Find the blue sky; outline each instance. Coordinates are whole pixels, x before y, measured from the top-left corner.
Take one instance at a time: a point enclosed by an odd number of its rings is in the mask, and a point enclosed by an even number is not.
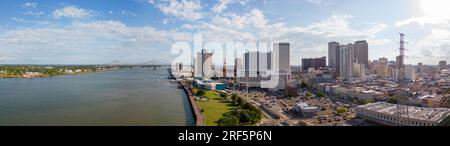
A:
[[[408,49],[406,62],[412,64],[423,62],[427,64],[436,64],[441,60],[450,61],[450,10],[444,7],[450,4],[449,0],[62,0],[58,1],[38,0],[1,0],[0,5],[0,64],[96,64],[109,63],[115,60],[128,63],[138,63],[156,60],[163,62],[170,62],[178,55],[170,54],[170,48],[173,43],[181,41],[191,42],[194,33],[202,33],[205,40],[222,42],[229,41],[286,41],[292,43],[292,64],[300,64],[301,58],[327,56],[327,42],[332,41],[337,41],[344,44],[351,43],[357,40],[369,40],[369,59],[376,59],[387,56],[392,61],[398,53],[398,32],[407,33]]]

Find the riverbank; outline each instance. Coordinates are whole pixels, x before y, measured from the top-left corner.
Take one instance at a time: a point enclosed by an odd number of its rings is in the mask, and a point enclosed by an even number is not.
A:
[[[192,89],[186,85],[183,81],[179,81],[180,87],[181,85],[183,89],[187,95],[188,99],[189,97],[189,102],[191,109],[194,114],[195,124],[195,126],[205,126],[205,122],[204,117],[198,104],[196,103],[194,94],[192,93]]]

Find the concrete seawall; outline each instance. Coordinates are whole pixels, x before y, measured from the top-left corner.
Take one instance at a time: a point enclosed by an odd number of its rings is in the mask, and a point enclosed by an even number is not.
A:
[[[186,87],[188,86],[182,81],[178,81],[179,85],[182,86],[183,90],[185,91],[189,99],[189,101],[191,109],[194,114],[194,115],[196,126],[204,126],[204,118],[200,108],[197,103],[196,103],[194,94],[191,91],[190,87]]]

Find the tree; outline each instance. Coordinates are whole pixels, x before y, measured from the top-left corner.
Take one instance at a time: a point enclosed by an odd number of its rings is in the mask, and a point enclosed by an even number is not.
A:
[[[262,118],[261,114],[254,111],[247,110],[243,110],[238,113],[238,114],[241,123],[247,123],[254,124],[260,122],[261,118]]]
[[[262,114],[255,111],[250,111],[248,112],[250,117],[250,122],[253,124],[260,122],[262,118]]]
[[[248,111],[246,110],[239,112],[239,118],[241,123],[250,123],[251,119],[251,117]]]
[[[318,97],[324,97],[326,95],[322,92],[319,92],[315,95]]]
[[[367,100],[363,100],[362,103],[364,105],[369,103],[373,103],[374,101],[374,99],[365,99]]]
[[[390,96],[387,102],[389,103],[396,104],[397,104],[400,98],[399,96],[395,95],[394,96]]]
[[[342,114],[347,112],[349,110],[347,108],[343,107],[340,107],[336,108],[337,115],[338,114]]]
[[[302,81],[301,84],[301,88],[308,88],[308,86],[306,82],[304,81]]]
[[[196,94],[196,96],[201,96],[205,95],[205,91],[201,89],[199,89]]]
[[[232,94],[231,98],[233,103],[235,103],[239,97],[238,96],[237,94]]]
[[[240,119],[237,117],[233,115],[228,115],[230,116],[225,116],[218,120],[218,125],[221,126],[239,126],[240,124]]]
[[[220,95],[221,98],[222,96],[223,100],[227,100],[228,96],[228,94],[224,93],[221,92]]]
[[[313,96],[313,94],[309,92],[308,92],[304,95],[309,98]]]
[[[241,97],[240,96],[237,100],[237,105],[241,106],[242,108],[247,102]]]
[[[249,102],[246,103],[241,107],[246,110],[251,110],[253,106],[253,105],[250,104],[252,103],[247,103]]]

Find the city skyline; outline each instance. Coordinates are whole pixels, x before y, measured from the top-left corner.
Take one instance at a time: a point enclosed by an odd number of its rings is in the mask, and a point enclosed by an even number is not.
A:
[[[0,64],[98,64],[109,63],[116,60],[128,63],[137,63],[157,60],[168,64],[178,55],[170,53],[170,46],[174,43],[180,41],[192,41],[193,33],[202,33],[205,37],[205,41],[217,41],[221,42],[232,41],[260,41],[289,42],[291,46],[291,65],[301,65],[301,58],[317,58],[325,56],[328,58],[328,42],[334,41],[343,43],[351,43],[357,40],[367,40],[369,47],[369,60],[376,60],[384,56],[393,61],[398,54],[398,32],[406,33],[407,46],[406,63],[415,65],[420,62],[431,65],[436,65],[441,61],[450,61],[450,28],[448,24],[450,20],[450,10],[441,6],[450,3],[444,0],[426,0],[366,1],[346,0],[342,1],[324,0],[279,1],[235,0],[202,1],[198,0],[166,0],[162,1],[150,0],[117,1],[105,3],[105,1],[72,1],[4,0],[0,6],[5,12],[0,15],[1,20],[0,25]]]

